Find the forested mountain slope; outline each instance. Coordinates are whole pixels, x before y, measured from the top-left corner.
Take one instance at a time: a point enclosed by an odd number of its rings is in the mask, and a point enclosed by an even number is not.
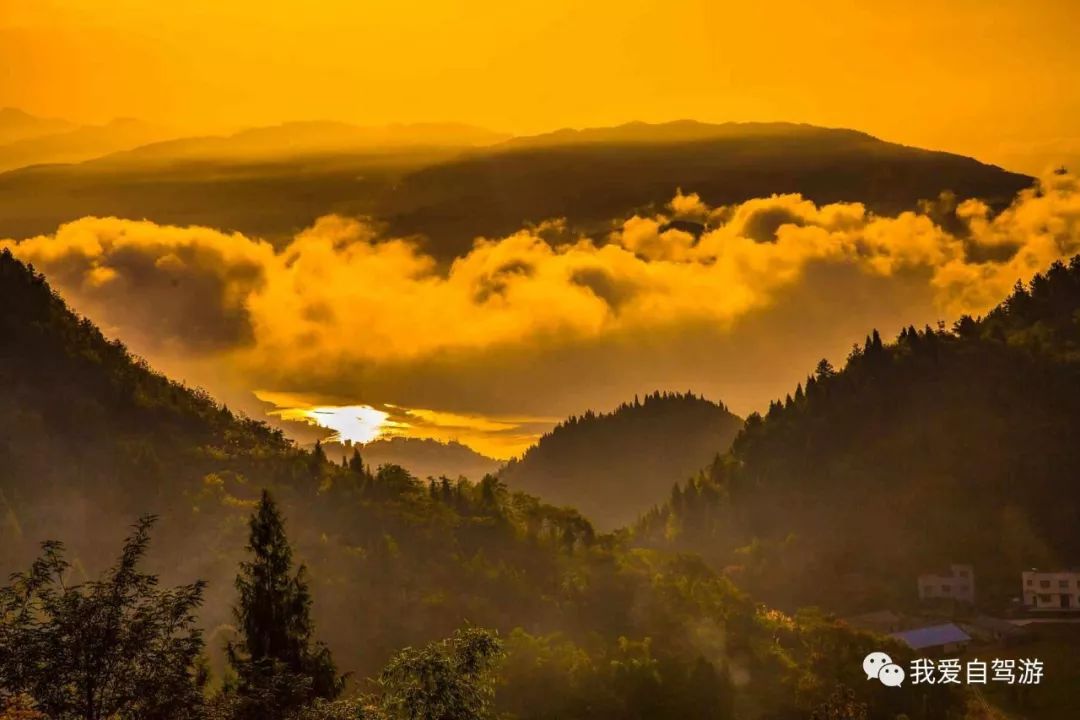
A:
[[[513,488],[524,490],[552,503],[574,506],[602,528],[609,529],[626,525],[666,495],[673,482],[706,466],[718,452],[725,451],[743,422],[721,405],[691,394],[655,393],[617,407],[613,412],[598,414],[590,411],[566,420],[544,436],[519,459],[508,464],[499,476]]]
[[[508,651],[497,699],[499,710],[519,718],[803,718],[828,703],[836,683],[847,684],[877,719],[925,708],[934,719],[960,709],[959,692],[936,688],[929,699],[864,681],[860,659],[882,640],[850,632],[815,614],[788,616],[762,609],[695,558],[625,548],[612,536],[598,536],[582,516],[509,491],[492,476],[478,483],[437,481],[427,485],[391,465],[374,474],[360,462],[331,463],[321,449],[303,453],[261,424],[237,417],[205,396],[156,374],[67,308],[40,276],[5,253],[0,253],[0,479],[3,524],[0,573],[24,568],[37,540],[62,539],[71,547],[73,582],[96,572],[138,512],[161,515],[151,554],[165,584],[199,578],[209,581],[202,617],[210,649],[222,647],[249,515],[264,487],[279,497],[298,559],[308,565],[316,627],[332,648],[339,668],[366,677],[396,649],[440,638],[467,623],[500,630]],[[906,662],[907,653],[897,646],[892,657]]]
[[[1080,257],[1056,266],[1013,294],[983,319],[962,318],[952,330],[907,327],[893,343],[883,343],[876,331],[852,351],[845,367],[837,372],[826,361],[789,397],[773,404],[765,416],[752,415],[729,451],[704,473],[674,490],[668,502],[642,518],[635,531],[644,545],[696,550],[766,599],[789,606],[813,602],[837,609],[873,608],[914,598],[916,575],[952,562],[973,563],[981,600],[1000,604],[1019,594],[1022,568],[1073,566],[1080,555],[1080,488],[1080,439],[1076,434],[1080,395]]]

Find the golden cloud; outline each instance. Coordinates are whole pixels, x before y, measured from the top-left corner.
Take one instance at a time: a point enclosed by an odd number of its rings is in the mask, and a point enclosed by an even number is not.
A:
[[[76,307],[151,357],[167,352],[226,365],[253,390],[258,387],[325,392],[336,385],[358,402],[398,402],[400,394],[413,394],[410,407],[434,407],[433,397],[452,392],[459,399],[438,411],[470,410],[469,396],[479,382],[512,396],[537,370],[527,358],[562,364],[570,377],[597,347],[640,347],[662,337],[675,349],[680,328],[706,328],[712,338],[740,332],[759,314],[808,313],[812,297],[827,295],[830,303],[813,322],[818,329],[853,314],[850,293],[902,284],[910,308],[926,301],[943,317],[983,312],[1004,297],[1014,283],[1080,250],[1080,187],[1072,174],[1051,174],[997,215],[978,200],[938,205],[892,217],[875,216],[855,202],[818,206],[798,195],[777,195],[719,208],[708,207],[697,195],[678,193],[660,216],[627,218],[606,238],[569,237],[559,223],[548,223],[498,239],[478,239],[469,252],[443,268],[412,240],[383,237],[366,221],[325,216],[278,251],[260,239],[198,227],[180,228],[113,218],[86,218],[64,225],[51,235],[0,243],[41,270]],[[638,368],[633,382],[677,382],[680,375]],[[823,266],[843,269],[846,285],[826,284]],[[559,413],[563,407],[534,407],[510,412]],[[673,220],[699,222],[701,233],[688,232]],[[514,379],[500,378],[497,368],[513,366]]]

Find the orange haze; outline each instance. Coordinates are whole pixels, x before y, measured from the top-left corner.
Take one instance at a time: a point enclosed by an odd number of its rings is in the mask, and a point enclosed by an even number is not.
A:
[[[474,0],[470,2],[363,0],[190,0],[180,3],[122,0],[0,0],[0,104],[83,122],[100,122],[115,116],[132,116],[185,129],[220,129],[298,119],[338,119],[366,124],[455,120],[515,133],[686,117],[709,121],[785,119],[861,129],[891,140],[959,152],[1036,173],[1046,158],[1080,153],[1076,120],[1080,113],[1080,43],[1075,42],[1080,6],[1075,0],[930,0],[727,2],[720,0]]]

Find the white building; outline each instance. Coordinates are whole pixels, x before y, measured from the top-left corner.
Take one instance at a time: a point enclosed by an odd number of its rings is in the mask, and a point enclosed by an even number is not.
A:
[[[1080,570],[1058,571],[1047,572],[1033,569],[1022,572],[1022,588],[1024,603],[1029,609],[1044,610],[1080,610]]]
[[[940,573],[923,573],[918,578],[918,594],[920,600],[951,600],[964,603],[973,604],[975,599],[975,580],[972,566],[965,564],[951,564],[946,572]]]

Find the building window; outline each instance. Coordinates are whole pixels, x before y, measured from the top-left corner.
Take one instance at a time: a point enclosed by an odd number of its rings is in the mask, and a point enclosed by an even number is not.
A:
[[[1047,594],[1039,594],[1038,599],[1039,603],[1047,603],[1051,602],[1051,596]]]
[[[1050,586],[1050,581],[1048,580],[1041,580],[1039,584],[1041,588],[1049,588]]]
[[[962,569],[957,571],[957,576],[961,578],[967,578],[968,576],[968,572]]]
[[[1069,584],[1067,580],[1060,580],[1059,583],[1059,588],[1062,589],[1068,589]]]
[[[1026,586],[1030,586],[1029,587],[1033,585],[1033,580],[1029,578],[1029,579],[1026,580]]]
[[[947,584],[942,584],[941,589],[943,594],[951,594],[951,586]]]

